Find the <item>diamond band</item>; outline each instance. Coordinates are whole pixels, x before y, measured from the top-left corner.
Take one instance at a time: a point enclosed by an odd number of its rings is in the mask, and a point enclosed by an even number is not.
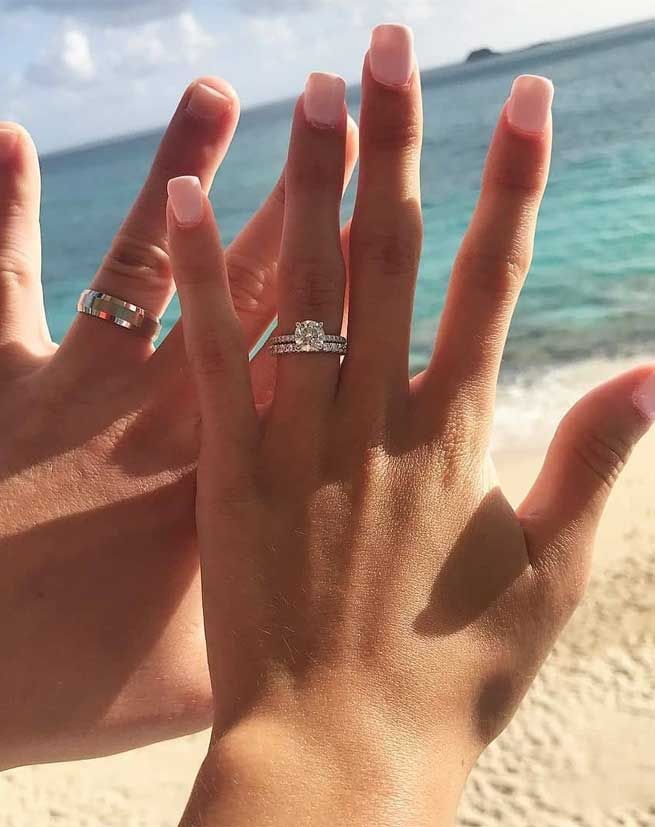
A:
[[[294,333],[273,337],[270,343],[270,352],[275,355],[294,353],[316,353],[320,352],[335,353],[343,355],[347,352],[347,341],[345,337],[325,333],[323,322],[306,320],[301,322],[297,322]]]
[[[347,347],[346,343],[329,342],[323,345],[319,350],[309,350],[300,348],[293,343],[283,344],[270,344],[270,352],[274,355],[279,355],[293,353],[313,352],[336,353],[343,355],[347,354]]]
[[[275,337],[275,343],[280,344],[287,343],[298,344],[295,334],[288,334]],[[322,341],[324,343],[330,343],[341,342],[344,337],[334,335],[324,334]]]

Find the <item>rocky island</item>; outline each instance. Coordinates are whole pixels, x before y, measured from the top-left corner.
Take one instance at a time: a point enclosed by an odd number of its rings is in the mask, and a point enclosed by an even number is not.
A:
[[[465,62],[468,63],[476,62],[478,61],[500,56],[502,53],[493,50],[485,47],[472,51],[467,57]]]
[[[500,57],[509,54],[519,54],[528,52],[553,45],[551,41],[543,41],[523,48],[514,50],[510,53],[503,53],[486,47],[480,48],[471,52],[466,59],[464,63],[474,63],[496,57]]]

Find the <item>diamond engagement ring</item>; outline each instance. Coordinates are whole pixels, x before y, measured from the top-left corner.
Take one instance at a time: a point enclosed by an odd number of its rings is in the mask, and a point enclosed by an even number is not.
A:
[[[295,333],[273,337],[270,343],[270,352],[275,355],[279,355],[291,353],[333,353],[344,355],[347,351],[347,340],[344,336],[326,334],[324,330],[324,323],[310,320],[295,323]]]
[[[89,289],[82,291],[77,304],[78,312],[108,321],[123,328],[134,332],[141,336],[153,340],[157,338],[161,330],[161,324],[159,318],[141,307],[99,291]]]

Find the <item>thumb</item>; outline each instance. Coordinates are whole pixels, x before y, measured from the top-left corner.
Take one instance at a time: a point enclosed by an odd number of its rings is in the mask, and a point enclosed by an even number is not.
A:
[[[581,399],[563,419],[550,447],[543,467],[532,489],[516,513],[522,523],[533,568],[559,578],[579,600],[587,582],[595,533],[610,493],[633,448],[655,419],[655,366],[638,368],[622,375],[597,388]]]

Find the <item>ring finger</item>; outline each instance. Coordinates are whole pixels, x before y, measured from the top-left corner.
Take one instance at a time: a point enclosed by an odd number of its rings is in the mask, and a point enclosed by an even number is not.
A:
[[[174,290],[167,247],[166,220],[167,184],[169,179],[185,174],[197,176],[201,181],[204,191],[208,190],[232,140],[239,116],[239,102],[232,88],[224,81],[213,78],[201,78],[187,89],[165,134],[146,182],[125,222],[119,231],[92,284],[92,288],[130,302],[157,316],[161,315],[169,303]],[[99,352],[111,352],[112,360],[133,360],[139,352],[144,359],[152,353],[152,344],[148,339],[80,314],[75,320],[61,348],[60,357],[74,349],[77,357],[95,362]]]
[[[340,208],[344,178],[347,119],[344,81],[337,76],[316,73],[309,76],[305,91],[296,108],[286,172],[286,208],[278,275],[278,300],[279,334],[293,334],[296,323],[306,320],[323,322],[325,334],[340,334],[343,312],[345,281],[345,269],[340,240]],[[274,410],[286,419],[294,413],[301,399],[303,406],[321,404],[334,395],[340,367],[339,355],[328,353],[293,353],[279,356]]]

